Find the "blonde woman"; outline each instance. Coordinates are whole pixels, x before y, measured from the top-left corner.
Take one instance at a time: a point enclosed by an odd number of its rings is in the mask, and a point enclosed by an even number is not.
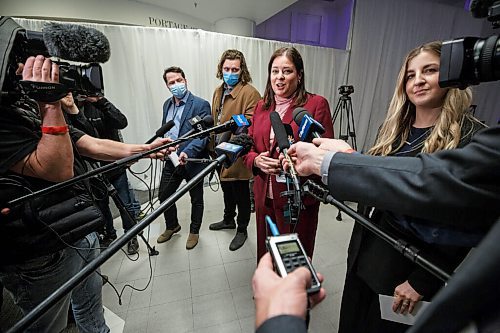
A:
[[[470,114],[471,91],[439,87],[439,74],[441,42],[430,42],[414,49],[407,55],[398,76],[396,88],[385,120],[381,127],[375,145],[367,152],[372,155],[395,156],[414,156],[421,152],[431,153],[440,150],[457,148],[466,145],[471,139],[472,135],[484,126]],[[355,225],[349,246],[346,278],[340,316],[339,332],[403,332],[409,329],[407,325],[381,319],[379,299],[379,294],[393,297],[392,311],[405,314],[413,311],[418,302],[425,300],[429,301],[444,283],[419,266],[404,257],[389,245],[361,227]],[[480,236],[465,230],[452,231],[429,221],[425,221],[376,209],[365,209],[375,224],[394,235],[407,241],[423,251],[423,255],[433,260],[438,266],[452,272],[463,259],[472,245],[476,243]],[[426,193],[423,187],[422,196]]]

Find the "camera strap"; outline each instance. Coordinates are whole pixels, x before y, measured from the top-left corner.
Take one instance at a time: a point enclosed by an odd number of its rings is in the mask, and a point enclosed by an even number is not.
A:
[[[31,98],[37,101],[41,102],[52,103],[57,101],[64,97],[68,94],[69,90],[65,85],[58,83],[54,83],[40,82],[21,80],[20,83],[23,92]]]

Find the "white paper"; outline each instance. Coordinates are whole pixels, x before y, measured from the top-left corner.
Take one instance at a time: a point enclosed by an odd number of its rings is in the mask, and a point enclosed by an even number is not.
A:
[[[179,162],[179,157],[176,152],[176,151],[172,152],[168,155],[168,156],[173,164],[175,166],[173,167],[177,167],[180,163]]]
[[[382,319],[400,323],[408,325],[413,325],[420,314],[423,313],[430,303],[426,301],[420,301],[416,304],[414,309],[411,314],[402,314],[394,312],[392,309],[394,298],[393,296],[379,295],[380,310]]]

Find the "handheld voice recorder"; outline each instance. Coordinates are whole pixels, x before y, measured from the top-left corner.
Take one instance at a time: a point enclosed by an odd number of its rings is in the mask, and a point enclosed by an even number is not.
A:
[[[266,242],[266,246],[271,254],[277,271],[280,276],[284,277],[297,268],[303,266],[310,270],[312,277],[311,286],[306,290],[309,295],[317,292],[321,289],[321,284],[315,271],[296,233],[284,235],[272,236],[267,237]]]

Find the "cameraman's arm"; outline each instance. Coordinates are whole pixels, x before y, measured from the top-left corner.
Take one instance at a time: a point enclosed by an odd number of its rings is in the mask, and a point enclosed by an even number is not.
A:
[[[73,151],[69,134],[66,130],[66,133],[50,134],[42,133],[40,140],[35,150],[29,154],[22,160],[11,167],[11,170],[17,173],[50,181],[57,182],[66,180],[73,177]],[[59,82],[59,70],[57,65],[52,63],[50,59],[40,56],[28,58],[24,66],[23,73],[23,80],[43,82]],[[50,128],[67,126],[63,114],[61,107],[61,103],[58,101],[53,103],[48,103],[38,102],[42,123],[42,127],[48,127]]]
[[[84,156],[103,161],[113,161],[147,151],[165,144],[172,141],[171,139],[165,138],[156,139],[152,144],[129,144],[106,139],[100,139],[87,135],[83,135],[76,143],[79,152]],[[163,158],[167,152],[161,151],[148,157],[157,158]]]

